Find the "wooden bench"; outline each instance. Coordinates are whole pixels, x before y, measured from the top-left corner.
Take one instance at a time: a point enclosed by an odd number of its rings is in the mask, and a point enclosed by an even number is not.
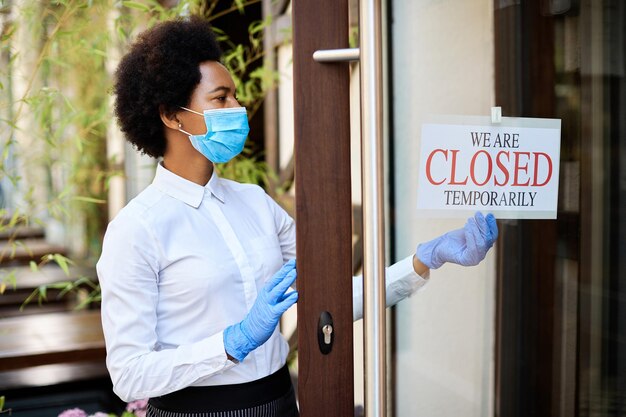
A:
[[[100,310],[88,310],[72,311],[73,302],[69,300],[46,303],[41,307],[35,302],[24,311],[19,311],[19,306],[33,287],[59,281],[67,278],[59,268],[52,265],[45,265],[46,276],[40,272],[31,274],[24,271],[17,279],[18,291],[9,290],[0,297],[0,301],[5,300],[5,304],[11,303],[7,298],[16,297],[15,305],[1,309],[0,328],[0,392],[10,392],[13,397],[18,389],[52,386],[80,381],[108,380],[108,375],[105,365],[106,354],[100,319]],[[50,292],[50,298],[55,296]]]
[[[43,313],[55,311],[67,311],[72,309],[77,302],[74,296],[69,295],[59,298],[60,289],[48,288],[46,301],[39,306],[37,298],[24,307],[23,302],[40,286],[49,285],[61,282],[73,281],[80,277],[85,277],[94,282],[97,280],[95,268],[69,267],[69,276],[59,266],[53,263],[49,263],[40,267],[37,271],[33,271],[29,266],[22,265],[8,266],[0,266],[0,280],[5,280],[6,287],[4,293],[0,295],[0,319],[18,315]],[[11,275],[13,279],[9,280],[7,275]],[[15,286],[10,281],[15,280]]]
[[[69,274],[67,274],[59,267],[55,264],[47,264],[42,266],[36,271],[31,270],[30,266],[21,266],[13,268],[9,267],[5,268],[7,270],[12,270],[15,272],[16,284],[16,289],[33,289],[43,285],[47,285],[58,282],[74,280],[79,277],[87,277],[94,280],[96,274],[94,268],[72,267],[68,267]]]
[[[108,372],[104,361],[97,361],[99,362],[70,363],[36,366],[18,370],[6,371],[0,372],[0,392],[28,388],[32,388],[47,387],[65,383],[94,380],[95,379],[108,378]]]
[[[43,256],[50,254],[59,254],[66,256],[67,252],[65,247],[48,243],[43,239],[38,239],[26,238],[28,239],[10,240],[0,240],[0,261],[4,266],[15,264],[27,264],[32,260],[39,263]]]
[[[27,226],[22,225],[12,228],[0,229],[0,240],[12,240],[30,238],[44,238],[44,232],[43,228],[35,226]]]
[[[4,294],[0,294],[0,392],[6,393],[9,401],[21,398],[39,398],[45,392],[72,384],[78,387],[95,383],[107,387],[110,383],[105,365],[105,346],[101,327],[99,310],[74,311],[75,297],[56,298],[60,290],[50,288],[47,292],[47,301],[40,306],[35,298],[23,311],[20,307],[26,298],[38,287],[65,281],[73,281],[82,276],[96,281],[96,274],[94,268],[69,267],[69,276],[54,262],[47,263],[34,272],[29,265],[30,260],[39,263],[44,255],[57,253],[66,256],[66,248],[46,242],[42,228],[23,224],[18,224],[10,228],[0,228],[0,279],[5,280],[6,288]],[[0,216],[0,223],[6,225],[9,220]]]
[[[50,313],[7,318],[0,320],[0,372],[37,366],[79,362],[103,362],[106,356],[104,339],[101,326],[99,309],[89,311]]]
[[[0,217],[0,240],[31,238],[43,238],[45,235],[44,227],[36,223],[32,220],[22,216],[14,219],[12,215],[5,215]],[[4,210],[0,209],[0,213]]]

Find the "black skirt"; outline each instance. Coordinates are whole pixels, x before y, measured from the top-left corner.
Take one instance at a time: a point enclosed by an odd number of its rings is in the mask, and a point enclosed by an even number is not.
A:
[[[294,391],[288,369],[286,365],[274,374],[258,380],[241,384],[199,387],[189,387],[179,391],[159,397],[151,398],[148,402],[147,413],[146,417],[299,417]]]

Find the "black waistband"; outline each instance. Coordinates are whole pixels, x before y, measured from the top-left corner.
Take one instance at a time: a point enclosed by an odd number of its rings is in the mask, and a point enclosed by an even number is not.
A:
[[[165,411],[191,413],[196,412],[215,412],[236,410],[254,407],[264,404],[281,397],[290,391],[292,385],[287,364],[277,372],[261,379],[245,383],[239,384],[212,386],[190,387],[162,396],[149,399],[149,403],[154,407]]]

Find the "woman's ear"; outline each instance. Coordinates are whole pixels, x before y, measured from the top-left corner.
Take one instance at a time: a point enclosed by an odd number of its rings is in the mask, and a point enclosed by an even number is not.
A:
[[[180,124],[178,117],[178,112],[174,111],[174,112],[166,110],[164,105],[160,105],[159,108],[160,117],[165,126],[175,130],[179,130]]]

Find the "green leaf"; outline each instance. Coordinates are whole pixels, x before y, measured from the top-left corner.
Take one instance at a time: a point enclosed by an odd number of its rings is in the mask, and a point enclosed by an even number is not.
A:
[[[16,26],[14,25],[10,25],[6,31],[0,36],[0,41],[4,42],[10,39],[14,33],[16,28]]]
[[[6,287],[10,285],[15,291],[17,282],[16,277],[16,270],[14,269],[6,273],[6,271],[7,270],[1,271],[5,273],[5,275],[1,280],[2,284],[4,284],[4,289],[1,293],[6,289]]]
[[[11,218],[8,223],[8,227],[14,227],[17,223],[19,219],[20,215],[20,214],[19,210],[16,210],[13,214]]]
[[[54,254],[53,257],[54,261],[59,265],[67,277],[68,275],[69,277],[69,270],[68,263],[72,261],[62,255],[58,254]]]
[[[106,58],[107,57],[108,57],[107,53],[101,50],[94,48],[91,51],[93,54],[101,56]]]
[[[33,272],[37,272],[39,269],[37,263],[35,261],[31,260],[29,263],[31,271]]]
[[[58,284],[65,284],[65,287],[61,288],[57,288],[61,290],[58,296],[59,299],[63,297],[68,293],[74,290],[77,286],[75,282],[74,283],[67,281]]]
[[[86,285],[91,286],[93,289],[93,283],[91,279],[87,277],[83,276],[74,281],[73,285],[77,287],[77,286]]]
[[[5,403],[5,396],[0,396],[0,411],[2,411],[4,407]]]
[[[226,33],[221,29],[215,26],[212,26],[213,32],[215,32],[216,35],[226,36]]]
[[[26,306],[27,305],[37,296],[39,292],[38,289],[34,289],[29,296],[25,299],[20,307],[20,311],[23,311]]]
[[[38,287],[39,295],[39,299],[41,303],[41,300],[46,300],[47,298],[47,285],[42,285]]]
[[[147,12],[151,11],[150,7],[140,2],[136,1],[123,1],[122,4],[125,7],[131,8]]]
[[[272,16],[271,15],[266,18],[267,19],[252,22],[248,27],[248,31],[249,35],[253,35],[259,32],[262,32],[265,27],[269,27],[271,24],[272,20]]]
[[[243,14],[245,6],[245,1],[243,0],[234,0],[234,2],[233,2],[236,6],[238,11]]]
[[[117,34],[121,41],[126,42],[128,38],[128,36],[124,30],[124,28],[120,26],[118,26],[117,29]]]
[[[98,204],[105,204],[106,202],[106,200],[98,199],[90,197],[82,196],[74,196],[73,199],[79,201]]]

